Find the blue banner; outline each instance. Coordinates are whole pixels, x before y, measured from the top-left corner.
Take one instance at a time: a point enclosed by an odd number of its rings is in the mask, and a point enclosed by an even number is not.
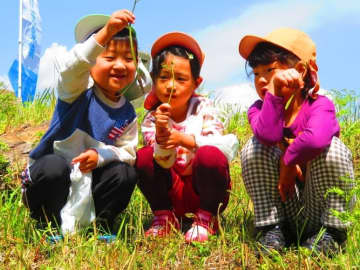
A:
[[[38,0],[23,0],[22,11],[22,65],[21,78],[22,76],[21,85],[21,96],[23,102],[32,101],[36,92],[37,76],[39,66],[41,47],[40,49],[41,27],[40,25],[41,21],[38,5]],[[8,73],[10,82],[15,92],[16,96],[19,96],[18,89],[18,59],[13,62]]]

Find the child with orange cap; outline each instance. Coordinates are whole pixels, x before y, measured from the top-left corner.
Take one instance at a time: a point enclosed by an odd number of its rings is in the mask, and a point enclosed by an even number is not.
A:
[[[233,134],[223,135],[224,127],[218,118],[214,107],[210,99],[194,94],[196,90],[202,81],[200,71],[204,58],[204,54],[195,39],[184,33],[172,32],[164,35],[155,41],[151,50],[153,61],[151,74],[153,81],[153,91],[147,96],[144,106],[150,111],[146,116],[142,124],[142,132],[146,146],[138,151],[136,165],[139,178],[138,186],[148,201],[154,214],[154,218],[151,226],[146,232],[146,236],[163,236],[169,234],[171,230],[180,228],[178,219],[184,217],[187,212],[195,214],[193,225],[185,234],[185,242],[198,241],[206,241],[210,235],[216,233],[218,226],[217,213],[224,210],[228,202],[229,195],[227,191],[230,187],[229,162],[234,156],[237,150],[238,142]]]
[[[128,204],[137,180],[135,169],[136,147],[138,142],[137,119],[135,111],[125,94],[143,93],[151,82],[150,76],[141,62],[137,63],[137,42],[135,29],[127,26],[135,21],[135,15],[126,9],[113,12],[111,16],[98,14],[86,16],[80,19],[75,28],[75,36],[77,43],[72,50],[55,58],[55,66],[59,74],[57,92],[58,99],[53,118],[48,130],[39,143],[30,153],[29,165],[22,176],[24,202],[29,208],[32,217],[41,222],[50,221],[53,226],[60,226],[63,222],[61,212],[68,199],[72,181],[70,173],[73,167],[78,165],[83,174],[90,174],[92,197],[88,201],[93,200],[97,219],[112,231],[115,218]],[[134,51],[131,50],[131,37],[134,45]]]
[[[346,239],[346,230],[347,226],[331,213],[331,209],[342,212],[348,209],[344,198],[334,193],[326,194],[329,189],[336,187],[348,192],[352,187],[352,183],[341,180],[342,176],[353,179],[354,175],[351,151],[339,140],[340,130],[336,117],[334,104],[327,97],[317,94],[319,83],[317,78],[316,49],[314,42],[303,32],[288,28],[280,28],[263,37],[247,35],[240,40],[239,52],[253,70],[255,89],[260,98],[248,109],[248,119],[254,134],[241,151],[242,174],[245,185],[254,205],[255,225],[260,232],[259,241],[263,248],[281,250],[285,245],[284,226],[285,222],[295,222],[299,226],[304,225],[301,221],[305,221],[305,227],[301,240],[303,246],[327,254],[337,252]],[[325,228],[325,233],[316,241],[320,228]]]

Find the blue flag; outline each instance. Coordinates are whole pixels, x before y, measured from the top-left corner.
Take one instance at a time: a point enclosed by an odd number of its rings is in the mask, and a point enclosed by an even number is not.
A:
[[[38,68],[39,68],[40,55],[41,21],[38,5],[38,0],[23,0],[22,9],[23,9],[22,24],[22,74],[21,86],[22,86],[21,92],[22,102],[33,101],[36,90]],[[11,66],[8,73],[9,79],[16,95],[19,96],[18,89],[18,60],[16,59]]]

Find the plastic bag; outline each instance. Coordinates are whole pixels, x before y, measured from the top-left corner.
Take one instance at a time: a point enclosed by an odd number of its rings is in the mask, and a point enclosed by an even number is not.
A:
[[[68,199],[66,203],[62,209],[60,213],[62,222],[61,223],[61,229],[63,233],[74,233],[78,227],[88,226],[95,218],[95,208],[93,199],[92,194],[91,186],[92,182],[92,173],[82,173],[79,168],[80,163],[76,163],[73,168],[70,175],[71,183]]]

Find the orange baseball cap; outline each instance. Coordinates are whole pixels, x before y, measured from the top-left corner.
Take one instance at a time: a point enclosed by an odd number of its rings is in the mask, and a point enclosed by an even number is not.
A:
[[[271,32],[267,35],[265,37],[261,37],[252,35],[247,35],[242,38],[239,44],[239,52],[242,57],[247,60],[249,56],[257,44],[261,42],[268,42],[280,47],[292,53],[307,63],[309,63],[311,59],[314,63],[316,60],[316,45],[307,34],[301,31],[295,29],[289,28],[280,28]]]
[[[197,42],[194,38],[187,34],[182,32],[169,32],[159,37],[154,43],[151,50],[151,56],[154,57],[161,51],[166,48],[172,46],[181,46],[187,49],[193,53],[195,55],[199,62],[201,67],[204,61],[205,55]]]
[[[171,46],[180,46],[185,48],[194,54],[198,60],[201,68],[204,61],[205,55],[197,42],[194,38],[187,34],[182,32],[169,32],[159,37],[154,43],[151,50],[151,55],[153,58],[164,49]],[[144,108],[148,110],[154,109],[160,102],[157,97],[153,88],[146,97],[144,103]]]

